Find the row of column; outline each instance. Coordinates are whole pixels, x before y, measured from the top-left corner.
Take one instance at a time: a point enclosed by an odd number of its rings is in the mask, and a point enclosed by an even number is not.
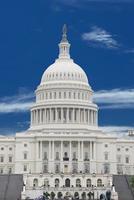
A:
[[[48,159],[49,161],[53,160],[54,162],[55,158],[55,142],[53,141],[48,141],[48,148],[49,146],[48,155]],[[77,145],[78,149],[77,147],[78,155],[78,161],[83,161],[84,159],[84,141],[77,141]],[[90,141],[89,144],[89,154],[90,152],[89,156],[90,160],[95,160],[96,158],[96,143],[94,141]],[[43,141],[39,141],[36,143],[37,147],[36,148],[37,158],[42,160],[43,156]],[[61,141],[60,144],[60,160],[63,161],[64,153],[64,141]],[[68,158],[69,156],[69,161],[72,161],[72,141],[69,141],[69,153]],[[66,140],[65,142],[67,142]]]
[[[83,123],[93,125],[97,125],[98,123],[97,118],[98,120],[97,111],[87,109],[77,108],[47,108],[45,109],[39,109],[31,111],[31,125],[37,125],[51,123]]]

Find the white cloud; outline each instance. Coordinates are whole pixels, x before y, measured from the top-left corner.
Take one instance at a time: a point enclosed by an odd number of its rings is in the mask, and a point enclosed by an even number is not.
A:
[[[126,52],[124,53],[129,53],[133,54],[134,53],[134,49],[128,49],[124,51]]]
[[[100,104],[100,108],[105,109],[130,109],[128,108],[134,109],[134,89],[123,89],[117,88],[119,89],[105,90],[96,91],[93,98],[94,98],[94,101],[98,104]]]
[[[97,91],[94,93],[93,98],[94,102],[98,104],[101,109],[130,109],[128,108],[134,109],[134,89],[122,89],[118,88],[118,89],[107,90],[103,90]],[[32,92],[28,92],[24,93],[24,91],[22,94],[20,93],[16,95],[12,96],[4,97],[0,98],[0,112],[1,114],[8,113],[25,112],[29,111],[30,107],[33,105],[34,99],[34,93]]]
[[[103,29],[96,26],[94,26],[92,27],[90,32],[84,33],[82,35],[82,39],[88,42],[89,44],[94,45],[100,47],[111,49],[115,49],[119,48],[119,44],[118,43],[113,37],[110,33]]]
[[[20,93],[16,95],[12,96],[4,97],[0,98],[0,113],[6,113],[25,112],[29,110],[33,103],[34,94],[31,92],[27,92],[25,93],[20,94],[22,93]]]
[[[74,5],[80,3],[90,3],[91,1],[91,3],[95,2],[102,3],[133,3],[134,1],[132,0],[57,0],[57,2],[58,2],[69,5]]]
[[[119,135],[123,136],[121,135],[126,135],[127,132],[128,134],[128,130],[133,130],[133,127],[129,126],[122,126],[112,125],[109,125],[105,126],[100,126],[101,130],[107,133],[111,133]]]

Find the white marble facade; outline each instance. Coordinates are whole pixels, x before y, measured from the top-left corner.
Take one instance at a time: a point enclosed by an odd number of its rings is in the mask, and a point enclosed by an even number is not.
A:
[[[92,98],[93,92],[88,82],[88,78],[82,68],[76,64],[74,62],[70,57],[69,49],[70,45],[67,39],[66,31],[66,27],[64,27],[62,39],[59,45],[59,56],[53,64],[47,68],[42,77],[41,82],[36,91],[36,101],[31,109],[31,122],[30,127],[26,132],[18,133],[13,137],[9,136],[0,136],[0,173],[18,173],[24,174],[24,181],[28,191],[33,190],[33,188],[40,188],[45,185],[45,187],[53,188],[57,187],[62,189],[76,187],[86,188],[93,186],[107,188],[112,185],[112,174],[134,174],[134,148],[133,131],[130,131],[130,134],[121,138],[111,134],[107,134],[100,130],[98,126],[98,106],[92,102]]]

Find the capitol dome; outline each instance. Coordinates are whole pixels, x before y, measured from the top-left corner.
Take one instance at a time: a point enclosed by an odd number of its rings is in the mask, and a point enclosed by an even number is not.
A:
[[[58,82],[56,81],[60,82],[58,83],[66,81],[67,82],[79,83],[83,84],[88,85],[88,79],[85,72],[83,70],[80,66],[75,63],[74,62],[70,57],[69,51],[70,45],[67,39],[66,32],[66,26],[65,28],[64,26],[62,39],[59,45],[59,58],[51,65],[47,68],[42,77],[41,81],[41,85],[42,85],[52,82]]]
[[[88,128],[97,129],[97,121],[98,109],[97,105],[92,102],[92,96],[93,92],[88,82],[88,78],[87,78],[86,74],[80,66],[74,63],[73,59],[70,58],[70,52],[69,54],[70,45],[67,39],[66,31],[66,27],[64,24],[63,31],[62,39],[59,45],[59,56],[52,65],[49,66],[45,71],[41,79],[41,83],[39,85],[36,90],[36,101],[31,110],[31,130],[37,130],[42,129],[46,131],[51,131],[56,132],[64,129],[64,131],[73,129],[76,130],[81,127],[81,130],[85,130],[88,126]]]

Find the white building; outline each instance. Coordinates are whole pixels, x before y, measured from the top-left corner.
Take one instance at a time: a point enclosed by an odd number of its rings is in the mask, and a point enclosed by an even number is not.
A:
[[[69,53],[70,45],[67,39],[66,31],[66,27],[64,25],[62,39],[59,45],[59,56],[54,63],[47,68],[42,77],[41,82],[36,91],[36,101],[31,109],[31,122],[30,127],[26,132],[18,133],[13,137],[0,136],[0,173],[9,173],[24,174],[24,181],[26,185],[24,195],[34,198],[40,194],[45,190],[50,191],[63,191],[64,193],[67,191],[79,191],[80,193],[83,191],[87,191],[91,188],[99,192],[111,187],[113,174],[134,174],[134,147],[133,132],[132,130],[128,136],[121,138],[105,133],[100,130],[98,126],[98,107],[92,100],[93,92],[88,82],[88,79],[85,73],[79,65],[75,64],[71,58]]]

